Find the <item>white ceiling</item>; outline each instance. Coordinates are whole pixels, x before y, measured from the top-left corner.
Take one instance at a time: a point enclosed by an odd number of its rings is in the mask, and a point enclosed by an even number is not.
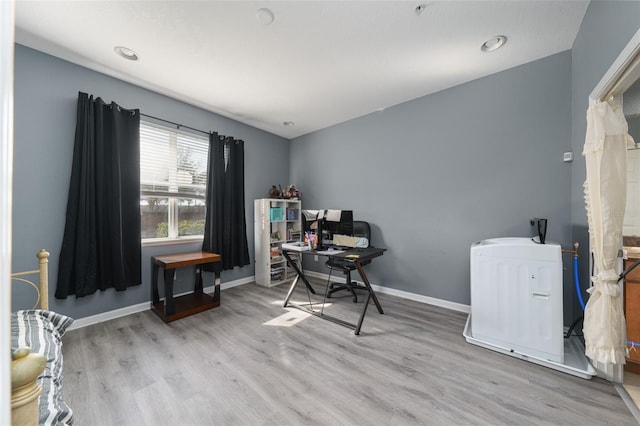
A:
[[[286,138],[292,138],[566,50],[571,48],[589,3],[585,0],[527,1],[403,1],[57,1],[16,0],[16,42],[180,100]],[[496,35],[507,35],[508,41],[502,49],[484,54],[479,48],[484,41]],[[126,60],[113,53],[116,45],[125,46],[139,53],[139,61]],[[267,6],[276,18],[270,26],[260,23],[255,12]],[[295,127],[283,126],[284,121],[295,121]],[[420,4],[426,6],[420,15],[415,10]],[[109,94],[95,94],[107,98]]]

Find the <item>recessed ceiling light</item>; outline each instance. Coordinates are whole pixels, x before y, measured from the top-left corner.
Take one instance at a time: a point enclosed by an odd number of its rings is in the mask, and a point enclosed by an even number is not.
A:
[[[482,44],[481,49],[484,52],[491,52],[496,50],[502,47],[507,41],[507,37],[503,35],[498,35],[486,41]]]
[[[126,47],[122,46],[117,46],[113,48],[115,49],[114,50],[117,54],[126,59],[134,61],[138,60],[138,56],[136,52]]]
[[[272,11],[270,9],[266,8],[261,8],[256,11],[256,18],[260,24],[265,25],[270,25],[274,20],[274,15]]]
[[[295,122],[291,121],[287,121],[283,122],[283,125],[288,127],[292,127],[295,126]]]

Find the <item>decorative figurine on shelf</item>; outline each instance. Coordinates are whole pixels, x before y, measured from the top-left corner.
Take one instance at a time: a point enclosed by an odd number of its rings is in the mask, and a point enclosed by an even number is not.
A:
[[[268,192],[269,197],[272,198],[280,198],[281,192],[275,185],[272,185]]]
[[[282,194],[283,198],[296,200],[302,198],[302,193],[298,190],[294,184],[290,184],[289,186],[285,187],[285,188],[282,192]]]

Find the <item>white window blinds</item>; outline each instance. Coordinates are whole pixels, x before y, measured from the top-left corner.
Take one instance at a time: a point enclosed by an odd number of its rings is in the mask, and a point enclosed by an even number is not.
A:
[[[208,152],[209,147],[208,138],[204,135],[198,135],[169,128],[146,122],[141,122],[140,129],[141,160],[140,165],[141,191],[143,195],[156,196],[204,199],[206,187]]]

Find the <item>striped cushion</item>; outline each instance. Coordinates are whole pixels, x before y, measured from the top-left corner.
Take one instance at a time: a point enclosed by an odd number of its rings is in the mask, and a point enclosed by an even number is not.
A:
[[[62,386],[63,370],[62,343],[61,339],[67,328],[72,324],[73,319],[51,311],[41,310],[22,310],[12,313],[11,320],[12,350],[21,347],[30,347],[32,353],[40,353],[44,355],[47,361],[44,372],[37,379],[42,387],[42,393],[39,398],[39,425],[73,425],[73,412],[62,399],[61,390]]]

